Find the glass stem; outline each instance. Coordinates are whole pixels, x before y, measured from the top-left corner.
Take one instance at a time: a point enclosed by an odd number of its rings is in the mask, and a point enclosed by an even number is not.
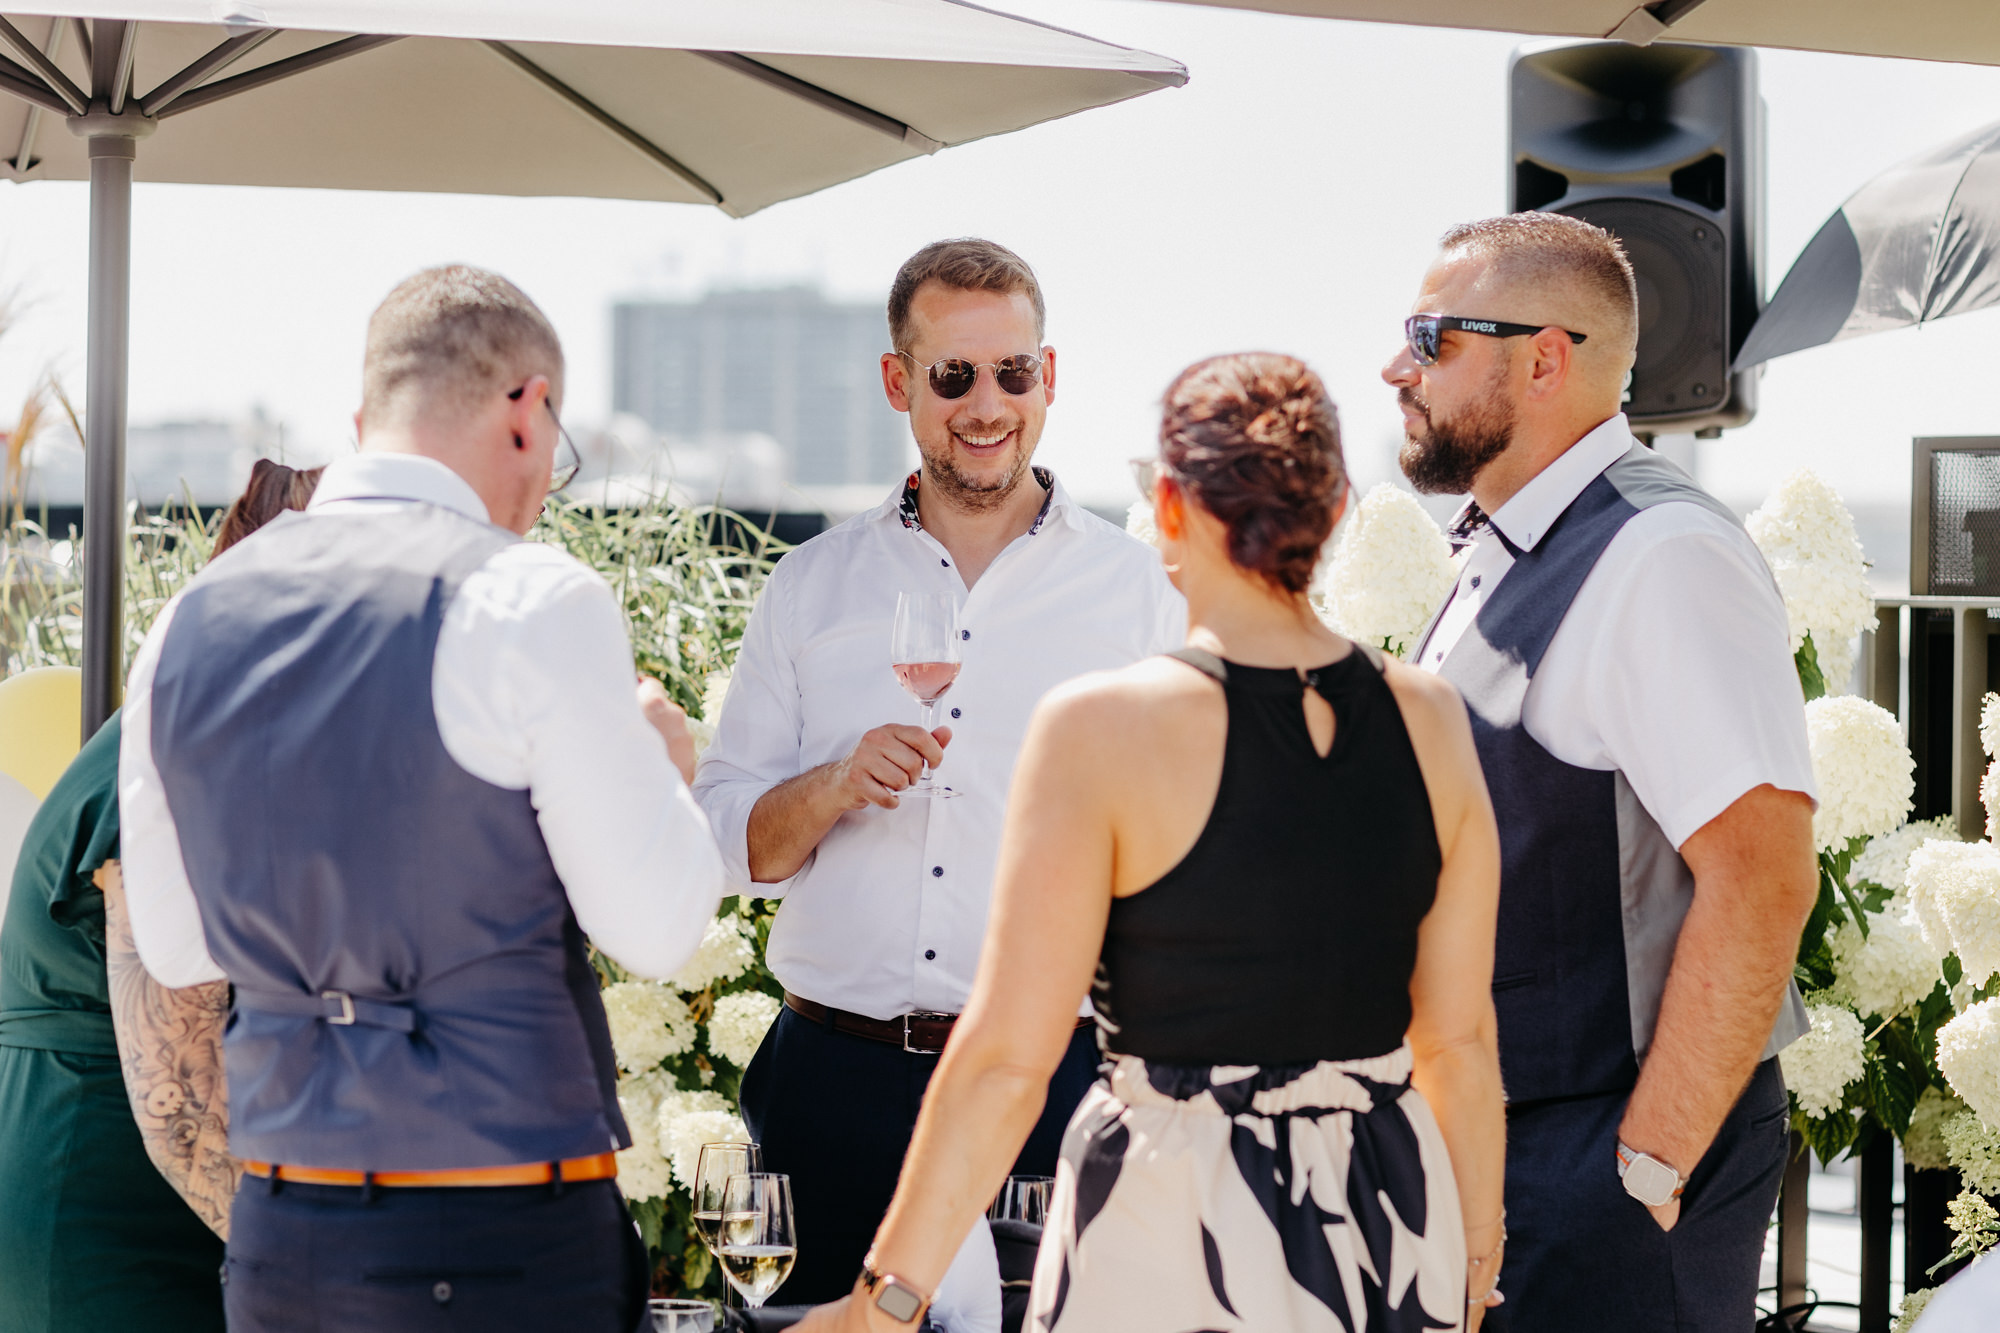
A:
[[[932,730],[936,700],[920,702],[923,729],[928,733]],[[932,774],[927,760],[925,760],[918,786],[928,787],[932,785]]]

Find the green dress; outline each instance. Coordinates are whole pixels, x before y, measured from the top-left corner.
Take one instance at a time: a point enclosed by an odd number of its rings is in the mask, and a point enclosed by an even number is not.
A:
[[[106,973],[104,904],[91,876],[118,853],[117,765],[120,728],[116,715],[84,747],[50,792],[29,827],[19,857],[0,939],[0,1333],[79,1333],[126,1328],[173,1333],[224,1328],[219,1273],[224,1246],[159,1175],[146,1154],[128,1104],[115,1047]]]

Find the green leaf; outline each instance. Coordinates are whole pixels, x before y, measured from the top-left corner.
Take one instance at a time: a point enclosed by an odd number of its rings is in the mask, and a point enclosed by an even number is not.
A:
[[[1908,1133],[1910,1118],[1923,1085],[1899,1062],[1872,1058],[1865,1067],[1864,1083],[1871,1113],[1879,1124],[1899,1139]]]
[[[1823,1117],[1808,1117],[1795,1106],[1792,1124],[1823,1164],[1830,1164],[1837,1160],[1853,1146],[1859,1134],[1860,1122],[1845,1110],[1837,1110]]]
[[[1807,703],[1822,697],[1827,693],[1826,683],[1817,656],[1817,652],[1811,636],[1807,634],[1795,655],[1795,666]]]
[[[1952,953],[1946,956],[1942,964],[1942,972],[1944,983],[1948,986],[1957,986],[1962,979],[1963,974],[1962,965],[1956,954]]]

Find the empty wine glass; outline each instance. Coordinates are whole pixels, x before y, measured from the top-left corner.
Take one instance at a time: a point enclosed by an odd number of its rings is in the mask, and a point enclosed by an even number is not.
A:
[[[1054,1181],[1050,1176],[1016,1175],[1007,1178],[988,1210],[988,1219],[994,1221],[1021,1221],[1039,1226],[1044,1224]]]
[[[717,1254],[726,1277],[751,1308],[760,1308],[788,1277],[796,1258],[797,1249],[789,1175],[752,1172],[729,1177],[724,1190],[722,1242]]]
[[[932,730],[935,704],[950,688],[960,671],[959,634],[956,597],[948,593],[922,593],[904,592],[899,595],[892,635],[891,651],[892,669],[898,681],[922,707],[924,730]],[[956,797],[959,793],[949,786],[935,783],[927,762],[919,779],[897,795],[936,798]]]
[[[753,1142],[708,1142],[700,1147],[694,1191],[693,1221],[697,1232],[704,1244],[718,1259],[725,1214],[725,1187],[730,1177],[761,1171],[762,1166],[760,1146]]]

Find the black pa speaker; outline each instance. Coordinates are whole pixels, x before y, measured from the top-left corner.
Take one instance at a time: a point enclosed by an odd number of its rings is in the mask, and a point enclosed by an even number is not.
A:
[[[1731,362],[1763,307],[1764,122],[1755,55],[1748,49],[1664,43],[1642,47],[1614,41],[1522,48],[1510,66],[1510,211],[1547,210],[1577,217],[1617,234],[1636,271],[1639,300],[1638,351],[1625,409],[1639,434],[1691,432],[1709,437],[1750,420],[1756,409],[1756,369],[1732,375]]]

